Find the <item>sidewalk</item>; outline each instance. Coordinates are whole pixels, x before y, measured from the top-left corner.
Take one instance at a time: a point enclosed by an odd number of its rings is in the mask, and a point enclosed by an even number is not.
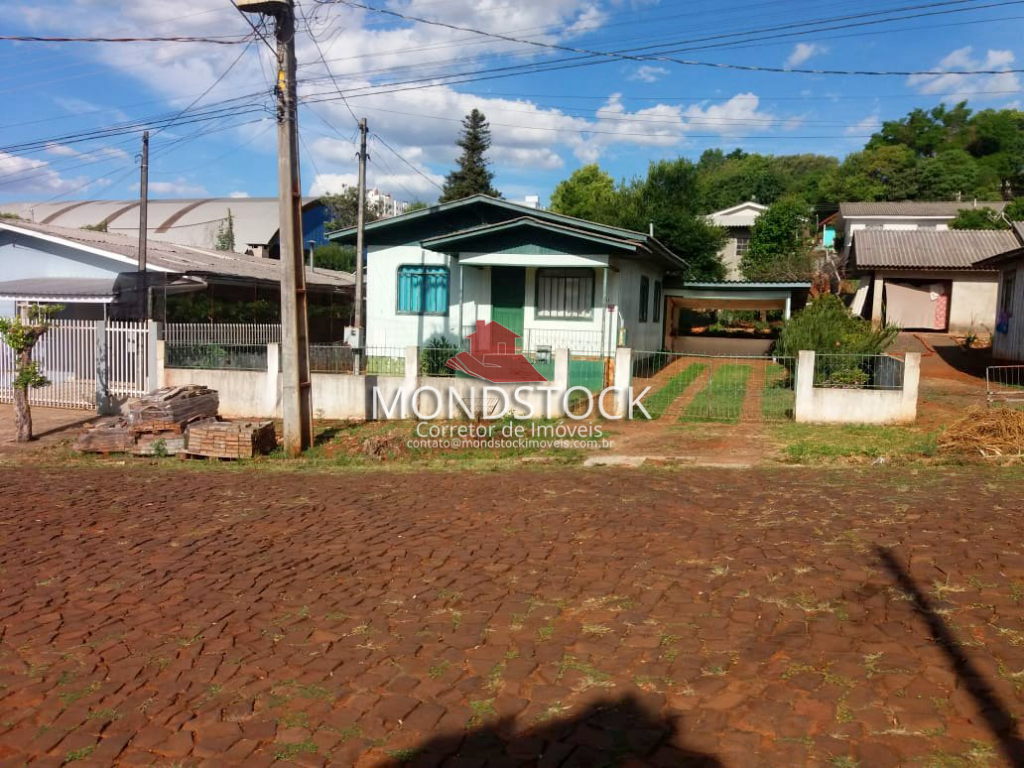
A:
[[[61,409],[38,407],[32,407],[33,431],[36,439],[29,443],[21,444],[14,442],[15,433],[14,426],[14,413],[13,404],[0,404],[0,455],[15,454],[55,445],[64,440],[73,439],[81,426],[98,417],[94,410]]]

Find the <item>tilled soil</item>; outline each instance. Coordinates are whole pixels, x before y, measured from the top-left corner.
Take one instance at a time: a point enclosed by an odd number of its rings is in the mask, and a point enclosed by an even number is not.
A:
[[[996,765],[1024,761],[1016,718],[1024,713],[1024,557],[1021,476],[976,470],[827,472],[807,470],[584,471],[334,474],[176,470],[7,468],[0,484],[0,764],[263,765],[282,759],[305,765],[842,765]]]

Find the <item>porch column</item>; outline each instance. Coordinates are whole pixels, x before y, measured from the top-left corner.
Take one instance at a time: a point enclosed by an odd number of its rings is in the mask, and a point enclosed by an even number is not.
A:
[[[791,293],[786,296],[785,302],[784,315],[784,320],[789,320],[791,316],[791,309],[792,295]]]
[[[458,327],[456,330],[456,336],[460,341],[460,347],[463,337],[463,322],[464,282],[464,267],[459,260],[458,303]]]
[[[877,327],[883,325],[883,298],[885,279],[876,272],[873,278],[873,290],[871,320],[872,324]]]
[[[602,358],[608,356],[609,351],[606,342],[606,337],[608,322],[607,295],[608,289],[608,268],[607,266],[602,269],[602,287],[600,315],[602,321],[601,336],[601,354]]]

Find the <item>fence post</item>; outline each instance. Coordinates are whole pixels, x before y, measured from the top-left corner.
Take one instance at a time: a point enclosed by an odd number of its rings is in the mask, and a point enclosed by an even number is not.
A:
[[[629,389],[632,379],[632,349],[624,347],[616,348],[613,378],[613,386],[617,388],[614,393],[615,401],[615,414],[622,419],[629,419]]]
[[[808,422],[813,420],[813,391],[816,353],[813,351],[803,350],[798,352],[795,379],[795,390],[794,421],[799,422]]]
[[[905,355],[903,382],[900,413],[900,421],[911,422],[916,421],[920,374],[921,352],[910,352]]]
[[[147,392],[151,392],[159,387],[160,377],[158,367],[158,346],[160,342],[160,323],[151,319],[148,323],[147,358],[147,375],[146,388]]]
[[[166,340],[157,339],[155,347],[156,347],[155,357],[153,361],[154,366],[153,370],[154,389],[158,389],[166,386]]]
[[[570,385],[571,353],[569,349],[554,349],[553,354],[554,370],[551,385],[557,389],[557,402],[552,409],[552,413],[543,415],[547,417],[564,417],[565,393]]]
[[[100,320],[95,322],[94,329],[95,373],[95,396],[97,412],[100,416],[113,415],[113,411],[109,388],[109,373],[107,347],[108,343],[106,329],[106,320]]]
[[[405,348],[404,371],[404,378],[402,386],[401,411],[401,418],[406,419],[412,418],[413,410],[412,411],[414,393],[419,384],[419,346],[409,346]]]
[[[270,418],[276,417],[279,398],[280,358],[280,343],[267,343],[267,360],[266,381],[264,393],[263,416]]]

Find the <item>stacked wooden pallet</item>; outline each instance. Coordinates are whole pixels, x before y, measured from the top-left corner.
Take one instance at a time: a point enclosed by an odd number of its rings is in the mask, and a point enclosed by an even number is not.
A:
[[[73,446],[76,451],[87,453],[99,453],[104,454],[129,452],[135,442],[135,437],[125,419],[121,417],[108,417],[93,423],[80,433]]]
[[[210,419],[193,423],[188,428],[185,452],[190,455],[230,459],[250,458],[268,453],[276,446],[276,437],[273,421],[252,422],[246,421],[219,421]]]
[[[156,390],[145,396],[129,402],[126,407],[129,423],[135,432],[160,432],[167,431],[181,434],[190,423],[198,420],[216,417],[220,400],[216,391],[200,385],[185,385],[187,386],[169,387]]]

